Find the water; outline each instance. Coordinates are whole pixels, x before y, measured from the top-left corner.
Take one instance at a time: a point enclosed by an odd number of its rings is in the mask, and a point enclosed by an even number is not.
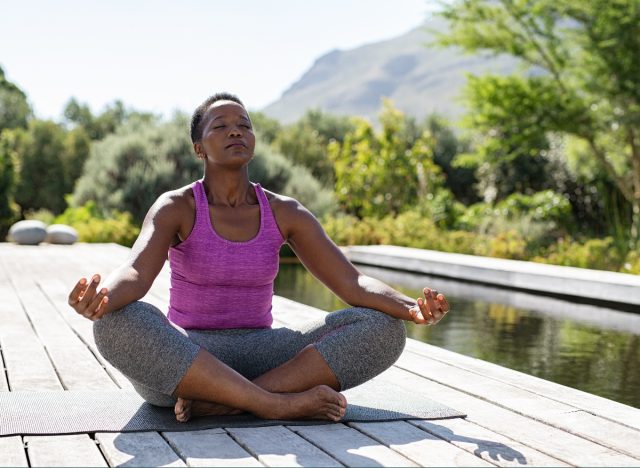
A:
[[[408,335],[412,338],[453,351],[497,364],[629,405],[640,408],[640,314],[627,313],[591,305],[572,303],[558,299],[432,277],[371,267],[357,266],[361,271],[383,281],[413,298],[418,298],[423,287],[428,286],[446,294],[453,310],[435,327],[420,326],[407,322]],[[293,300],[326,310],[336,310],[346,306],[299,264],[282,264],[275,285],[275,293]]]

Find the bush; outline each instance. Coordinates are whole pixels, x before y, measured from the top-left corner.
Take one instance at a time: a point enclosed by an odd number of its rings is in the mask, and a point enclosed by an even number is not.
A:
[[[590,239],[580,243],[567,237],[561,239],[549,248],[545,256],[537,256],[530,259],[536,262],[575,267],[615,271],[620,270],[623,265],[623,258],[619,255],[617,250],[614,246],[614,240],[611,236],[603,239]]]
[[[337,206],[331,190],[323,187],[319,181],[311,174],[310,170],[302,166],[293,164],[281,154],[275,151],[263,142],[257,142],[255,156],[249,166],[249,176],[268,190],[286,195],[294,198],[306,207],[318,217],[334,212]]]
[[[626,257],[623,265],[620,271],[624,273],[640,274],[640,250],[633,250],[628,253]]]
[[[24,216],[26,220],[37,220],[42,222],[47,225],[54,224],[54,220],[56,216],[49,210],[45,209],[40,209],[38,210],[34,210],[26,212]]]
[[[89,201],[80,207],[72,208],[67,208],[64,212],[52,221],[57,224],[65,224],[73,227],[78,233],[80,242],[104,243],[114,242],[128,247],[132,246],[141,229],[133,223],[133,219],[130,213],[126,212],[114,211],[110,217],[106,218],[101,215],[93,201]]]
[[[161,124],[151,121],[132,119],[117,130],[92,146],[90,156],[85,165],[83,174],[76,185],[73,198],[73,206],[81,206],[90,201],[95,201],[97,211],[104,219],[115,210],[123,210],[129,212],[137,223],[141,223],[147,211],[160,194],[187,184],[198,178],[202,172],[201,165],[194,154],[188,134],[187,120],[181,116],[176,116],[173,121]]]

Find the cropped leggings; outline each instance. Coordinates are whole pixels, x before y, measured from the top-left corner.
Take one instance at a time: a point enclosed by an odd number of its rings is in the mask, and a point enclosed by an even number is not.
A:
[[[357,307],[340,310],[303,325],[292,328],[210,330],[182,329],[170,323],[164,314],[153,305],[138,300],[94,322],[94,335],[99,352],[131,381],[136,391],[149,403],[160,406],[173,406],[176,401],[174,391],[202,348],[245,377],[251,380],[288,361],[308,345],[314,345],[335,375],[343,390],[362,384],[387,369],[397,360],[404,349],[406,334],[403,322],[376,310]]]

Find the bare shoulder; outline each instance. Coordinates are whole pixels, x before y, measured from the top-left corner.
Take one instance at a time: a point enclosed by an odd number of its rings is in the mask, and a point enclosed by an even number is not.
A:
[[[310,225],[319,225],[315,217],[304,205],[294,198],[264,190],[279,228],[286,240],[289,239],[295,231]]]
[[[192,191],[190,186],[187,186],[163,193],[159,196],[149,210],[149,214],[154,216],[175,216],[190,209],[193,210],[195,205]]]

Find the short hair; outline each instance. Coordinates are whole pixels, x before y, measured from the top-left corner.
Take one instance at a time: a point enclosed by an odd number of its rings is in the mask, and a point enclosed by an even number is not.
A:
[[[245,107],[241,100],[235,95],[225,92],[219,92],[209,97],[195,109],[191,119],[190,132],[191,139],[194,144],[202,139],[202,133],[203,129],[201,127],[202,120],[205,113],[212,104],[218,101],[231,101],[240,104],[243,108]]]

